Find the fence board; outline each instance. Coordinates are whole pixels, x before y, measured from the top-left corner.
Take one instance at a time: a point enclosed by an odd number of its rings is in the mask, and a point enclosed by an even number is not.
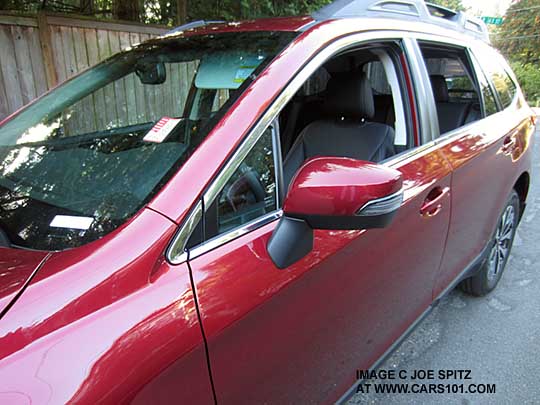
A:
[[[76,63],[76,68],[79,72],[87,69],[90,65],[86,46],[85,33],[83,29],[72,29],[73,40]],[[91,132],[96,131],[97,128],[95,120],[95,112],[93,96],[91,95],[80,101],[81,105],[80,109],[82,117],[80,121],[84,130],[87,132]]]
[[[20,82],[21,94],[23,104],[26,104],[35,98],[36,94],[32,69],[32,65],[28,46],[29,40],[28,27],[12,26],[11,31],[14,45],[16,64],[18,74]]]
[[[0,58],[4,87],[7,98],[7,104],[10,112],[13,112],[23,106],[23,101],[21,93],[21,89],[19,83],[19,75],[17,71],[17,67],[14,46],[10,26],[0,25]]]
[[[44,93],[48,90],[46,74],[44,63],[44,57],[42,53],[42,49],[40,43],[38,30],[35,28],[29,28],[29,49],[31,61],[35,87],[36,97]]]
[[[137,106],[135,88],[136,84],[135,81],[136,77],[132,74],[127,76],[124,80],[124,84],[126,91],[126,104],[129,124],[132,125],[136,124],[139,122],[137,118]],[[119,35],[120,46],[123,51],[131,47],[130,39],[130,35],[126,32],[121,32]]]
[[[84,28],[89,28],[101,30],[114,31],[133,32],[155,36],[163,34],[169,30],[169,28],[162,26],[153,26],[144,24],[136,23],[113,22],[105,21],[99,21],[91,19],[66,17],[67,16],[50,15],[48,18],[50,24],[55,25]]]
[[[60,27],[56,26],[50,26],[51,36],[52,56],[57,78],[60,83],[68,79],[68,76],[66,70],[66,65],[64,55],[64,46],[62,40],[62,35]]]
[[[104,87],[105,109],[106,124],[105,128],[110,127],[114,127],[116,122],[118,118],[118,114],[116,110],[115,95],[114,85],[110,84]],[[109,40],[108,32],[104,30],[97,30],[97,34],[99,55],[100,60],[103,60],[107,58],[111,55],[111,50]]]
[[[118,80],[114,82],[115,98],[115,103],[117,107],[117,117],[119,125],[124,126],[128,125],[129,120],[128,117],[128,113],[126,97],[125,80]],[[110,48],[113,55],[121,51],[120,43],[119,32],[115,31],[108,31]]]
[[[136,107],[138,116],[137,118],[138,122],[142,122],[143,118],[147,116],[146,101],[146,95],[143,87],[139,80],[134,80],[135,82]],[[137,33],[130,33],[130,41],[132,46],[138,45],[141,41],[140,35]]]
[[[3,117],[7,117],[10,113],[10,109],[7,103],[7,99],[2,71],[0,68],[0,121],[1,121]]]
[[[72,29],[69,27],[59,27],[63,49],[66,78],[70,78],[78,71],[75,53],[75,45],[74,45]],[[76,131],[85,127],[83,113],[81,108],[74,108],[69,113],[69,117],[64,117],[66,132],[70,134],[76,132]]]
[[[48,90],[51,86],[64,81],[81,71],[100,62],[111,54],[166,32],[166,27],[118,22],[97,21],[83,17],[77,18],[47,14],[40,15],[39,25],[37,17],[12,15],[3,12],[0,16],[0,120]],[[110,86],[80,101],[79,112],[70,119],[77,128],[91,131],[120,123],[133,124],[148,121],[162,115],[175,113],[178,97],[182,98],[181,90],[176,85],[169,88],[162,86],[144,86],[131,74],[115,85]],[[168,68],[168,73],[173,80],[182,80],[182,75],[176,73],[173,68]],[[44,50],[48,51],[50,55],[48,69],[46,64]]]
[[[96,30],[90,29],[84,29],[85,42],[87,51],[89,65],[91,66],[96,64],[100,61],[97,37],[97,33]],[[103,90],[99,90],[92,95],[92,100],[95,111],[105,111],[105,96]],[[105,128],[107,123],[105,114],[97,114],[96,112],[95,116],[96,128]]]

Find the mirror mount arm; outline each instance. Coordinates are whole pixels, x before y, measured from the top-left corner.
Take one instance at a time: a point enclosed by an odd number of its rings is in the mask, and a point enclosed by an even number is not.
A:
[[[269,255],[276,267],[280,269],[285,269],[310,253],[313,248],[314,236],[313,229],[305,220],[284,215],[281,219],[269,240],[267,247]]]

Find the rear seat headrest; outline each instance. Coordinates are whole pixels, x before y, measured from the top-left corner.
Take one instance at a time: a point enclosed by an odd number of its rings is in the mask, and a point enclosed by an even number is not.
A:
[[[365,74],[361,72],[342,74],[331,78],[328,82],[326,100],[324,106],[325,111],[329,114],[335,117],[356,118],[364,118],[371,119],[374,115],[374,99],[371,86]]]
[[[434,96],[436,102],[449,102],[449,95],[448,86],[445,77],[442,75],[431,75],[430,78],[432,88]]]

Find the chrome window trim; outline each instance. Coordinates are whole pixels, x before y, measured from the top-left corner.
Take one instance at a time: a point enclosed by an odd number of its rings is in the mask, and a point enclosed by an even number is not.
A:
[[[478,133],[472,131],[476,125],[479,127],[484,125],[486,121],[497,121],[502,114],[512,115],[521,110],[513,110],[505,109],[489,116],[463,126],[447,133],[442,136],[423,145],[405,152],[382,163],[383,166],[391,167],[393,168],[400,167],[421,156],[431,152],[436,147],[438,148],[454,141],[462,137],[468,133]],[[528,116],[524,111],[523,116],[523,120]]]
[[[408,163],[415,158],[421,157],[421,156],[431,152],[433,148],[442,146],[444,144],[449,143],[457,139],[462,137],[481,121],[495,116],[496,114],[493,115],[478,121],[470,123],[447,133],[442,136],[416,148],[412,149],[401,154],[382,163],[383,166],[392,167],[400,167]]]
[[[461,127],[455,129],[446,133],[434,140],[434,143],[439,146],[447,141],[456,139],[462,137],[465,133],[470,131],[480,121],[486,118],[482,118],[481,120],[469,123]]]
[[[188,260],[188,254],[186,250],[186,245],[194,230],[203,216],[203,204],[200,199],[198,202],[190,213],[187,219],[182,226],[173,239],[167,250],[166,255],[169,262],[173,264],[179,264]]]
[[[272,127],[272,140],[273,154],[276,188],[276,202],[277,208],[282,207],[286,193],[286,190],[284,189],[282,156],[281,143],[279,136],[280,133],[279,120],[275,119],[271,125]]]
[[[189,250],[189,259],[194,259],[223,245],[249,233],[262,227],[263,226],[281,218],[283,214],[282,210],[275,210],[241,226],[219,235]]]
[[[432,147],[436,145],[436,141],[431,141],[427,143],[414,148],[404,152],[381,163],[382,166],[390,167],[392,168],[396,167],[400,167],[410,162],[413,158],[417,158],[428,152]]]
[[[407,52],[407,59],[410,67],[412,83],[416,93],[415,99],[417,103],[417,114],[419,121],[420,140],[422,144],[427,143],[435,139],[437,134],[439,134],[439,127],[438,120],[433,118],[433,113],[437,117],[436,107],[432,95],[432,91],[428,75],[419,46],[415,38],[404,38],[404,46]]]

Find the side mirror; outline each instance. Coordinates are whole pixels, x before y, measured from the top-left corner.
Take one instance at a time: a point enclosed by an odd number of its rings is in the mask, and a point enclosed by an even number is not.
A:
[[[313,229],[340,230],[356,230],[386,227],[390,224],[403,201],[402,176],[399,171],[369,162],[346,158],[332,157],[318,157],[306,161],[293,179],[284,203],[284,214],[268,243],[268,251],[275,265],[279,268],[286,268],[308,254],[313,249]]]

